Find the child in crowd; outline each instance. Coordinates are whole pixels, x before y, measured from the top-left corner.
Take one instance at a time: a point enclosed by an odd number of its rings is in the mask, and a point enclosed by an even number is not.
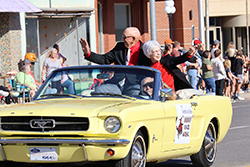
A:
[[[206,93],[210,93],[211,92],[215,93],[216,91],[215,81],[214,76],[212,64],[210,60],[211,56],[211,55],[210,51],[206,50],[207,51],[204,51],[202,55],[203,59],[202,64],[202,77],[205,83],[206,91]]]
[[[214,52],[214,54],[215,58],[211,60],[211,61],[213,65],[213,71],[215,80],[216,90],[216,95],[218,95],[223,96],[224,86],[224,80],[227,78],[226,73],[224,68],[223,63],[221,59],[221,51],[220,49],[216,49]]]

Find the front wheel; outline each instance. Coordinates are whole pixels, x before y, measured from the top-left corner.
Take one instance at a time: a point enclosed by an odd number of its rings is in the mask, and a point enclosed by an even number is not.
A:
[[[143,135],[139,130],[138,133],[136,135],[132,144],[132,146],[128,154],[125,158],[115,162],[115,167],[145,167],[146,163],[146,148],[145,141]]]
[[[216,130],[213,123],[211,122],[210,122],[207,129],[203,142],[202,146],[199,152],[195,154],[191,155],[191,159],[192,163],[196,166],[203,167],[207,167],[212,165],[215,159],[216,153]]]

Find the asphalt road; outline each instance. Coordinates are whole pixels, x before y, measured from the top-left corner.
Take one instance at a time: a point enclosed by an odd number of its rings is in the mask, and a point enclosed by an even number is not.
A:
[[[217,145],[217,154],[216,159],[212,167],[250,167],[250,141],[249,143],[250,137],[250,109],[249,111],[250,105],[250,93],[248,98],[246,100],[233,103],[233,111],[234,111],[232,123],[230,128],[226,136],[222,142]],[[155,164],[147,164],[147,167],[191,167],[192,165],[191,161],[189,157],[183,157],[181,158],[173,159],[163,163]],[[59,167],[74,166],[69,164],[65,165],[52,165],[39,164],[35,165],[28,165],[34,167],[43,167],[52,166],[54,167],[61,166]],[[95,166],[105,167],[105,165],[98,164],[100,165],[94,164],[96,165],[88,165],[85,167],[97,167]],[[17,166],[24,166],[19,164],[14,165]]]

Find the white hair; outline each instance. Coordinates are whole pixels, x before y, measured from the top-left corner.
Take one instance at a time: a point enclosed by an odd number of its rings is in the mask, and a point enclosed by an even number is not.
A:
[[[158,45],[160,48],[160,44],[156,41],[146,41],[143,46],[143,51],[145,55],[149,58],[151,58],[149,56],[151,55],[151,51],[157,47]]]

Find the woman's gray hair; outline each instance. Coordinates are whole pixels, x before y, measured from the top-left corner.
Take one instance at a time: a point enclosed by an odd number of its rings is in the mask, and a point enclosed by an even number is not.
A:
[[[150,41],[146,41],[143,46],[143,51],[145,55],[149,58],[150,58],[151,52],[151,51],[157,47],[158,45],[160,48],[160,44],[156,41],[152,41],[148,40]]]

